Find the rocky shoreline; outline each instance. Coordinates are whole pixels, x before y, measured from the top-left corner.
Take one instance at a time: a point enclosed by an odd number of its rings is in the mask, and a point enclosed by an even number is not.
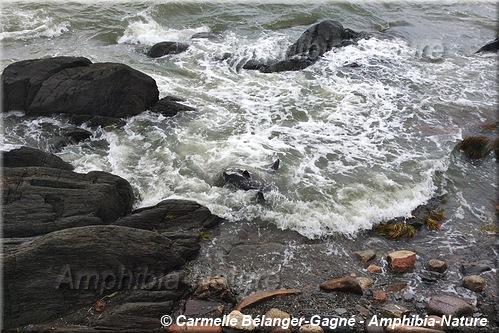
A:
[[[487,251],[454,256],[448,249],[428,249],[422,240],[426,233],[410,234],[411,240],[400,239],[388,240],[375,230],[360,233],[354,240],[335,234],[326,239],[312,240],[262,221],[227,222],[195,202],[184,200],[165,200],[154,206],[133,210],[135,196],[127,180],[105,172],[75,173],[71,165],[52,154],[27,147],[3,153],[4,328],[6,332],[165,332],[236,332],[243,331],[266,332],[389,332],[495,332],[499,329],[496,236],[485,234],[482,240]],[[94,63],[82,57],[57,57],[22,61],[8,66],[2,74],[4,111],[24,110],[26,117],[65,113],[76,125],[84,122],[101,127],[119,124],[127,118],[148,110],[170,116],[193,109],[168,96],[160,100],[156,81],[124,64]],[[299,69],[309,65],[323,52],[367,36],[333,24],[330,40],[321,25],[309,28],[284,62],[251,65],[263,72]],[[399,219],[386,224],[436,230],[441,216],[428,214],[438,210],[433,200],[413,213],[414,220]],[[245,315],[260,318],[296,319],[298,324],[284,329],[265,324],[241,325]],[[183,325],[163,321],[164,316],[194,318],[225,318],[224,325]],[[418,322],[392,328],[381,318],[411,317],[426,318],[426,327]],[[76,127],[59,145],[70,144],[88,138],[88,134]],[[318,46],[318,53],[302,55],[303,45]],[[484,145],[487,154],[498,146],[486,141]],[[442,319],[447,322],[448,327],[439,326]]]

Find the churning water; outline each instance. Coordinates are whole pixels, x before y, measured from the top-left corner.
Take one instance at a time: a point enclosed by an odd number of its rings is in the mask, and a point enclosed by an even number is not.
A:
[[[494,38],[497,14],[495,2],[458,3],[354,2],[300,2],[284,3],[178,2],[103,2],[99,3],[83,2],[8,2],[3,4],[0,31],[2,68],[15,61],[50,56],[86,56],[94,62],[120,62],[149,74],[157,81],[161,97],[172,95],[182,98],[197,110],[168,118],[148,112],[129,119],[124,127],[109,129],[90,129],[94,135],[90,141],[66,147],[55,153],[74,165],[78,172],[102,170],[122,176],[131,183],[138,198],[137,207],[149,206],[168,198],[192,199],[210,208],[212,212],[230,220],[263,219],[313,238],[336,232],[352,235],[390,218],[409,215],[415,207],[440,194],[449,194],[450,222],[471,219],[486,222],[493,218],[496,186],[494,156],[472,165],[452,149],[466,135],[479,133],[481,123],[495,120],[497,108],[497,54],[475,55],[477,49]],[[267,74],[240,69],[249,58],[273,59],[281,56],[309,25],[331,18],[356,31],[386,31],[389,39],[372,39],[326,53],[320,61],[302,71]],[[24,145],[50,150],[53,133],[71,125],[62,117],[26,119],[20,111],[4,114],[4,149],[8,150]],[[280,171],[266,177],[277,186],[263,204],[254,198],[256,194],[214,186],[223,169],[236,164],[264,172],[278,157],[281,161]],[[152,59],[144,55],[144,50],[160,41],[190,42],[191,46],[185,53]],[[223,40],[189,39],[195,32],[220,32]],[[232,53],[232,58],[221,60],[223,53]],[[359,67],[344,66],[354,63]]]

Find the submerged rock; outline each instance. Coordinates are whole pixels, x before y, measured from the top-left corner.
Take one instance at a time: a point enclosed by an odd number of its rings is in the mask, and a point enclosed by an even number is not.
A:
[[[411,251],[403,250],[392,252],[387,255],[387,258],[390,264],[391,269],[396,272],[404,272],[412,270],[414,266],[416,259],[416,253]]]
[[[152,58],[156,58],[172,54],[177,54],[181,53],[185,51],[189,48],[189,44],[169,41],[164,41],[166,42],[161,42],[154,45],[147,51],[146,55]]]
[[[358,280],[354,278],[350,277],[342,277],[344,278],[332,279],[324,282],[320,284],[320,289],[330,292],[335,291],[349,292],[361,295],[363,294],[362,288]]]
[[[499,37],[496,37],[496,38],[494,41],[490,42],[483,46],[478,50],[477,49],[476,53],[491,52],[498,52],[499,50]]]

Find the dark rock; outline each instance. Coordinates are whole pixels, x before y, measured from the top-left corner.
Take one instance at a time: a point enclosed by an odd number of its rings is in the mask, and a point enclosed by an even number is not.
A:
[[[73,143],[78,143],[87,140],[92,137],[92,133],[88,131],[81,128],[69,128],[71,129],[67,129],[64,131],[64,135]]]
[[[321,283],[320,288],[325,291],[336,291],[349,292],[357,294],[362,295],[363,293],[362,289],[359,283],[355,278],[349,277],[344,277],[342,278],[329,280]]]
[[[167,117],[173,116],[180,112],[189,111],[194,111],[195,109],[180,103],[172,97],[168,96],[159,100],[151,109],[152,112],[159,113]]]
[[[83,67],[78,67],[63,70],[45,80],[26,113],[32,115],[44,115],[56,113],[78,114],[119,118],[137,115],[154,105],[158,100],[159,93],[154,79],[124,64],[110,63],[98,63]]]
[[[3,111],[20,110],[27,110],[44,82],[46,80],[55,74],[67,68],[84,67],[88,66],[93,63],[89,59],[81,57],[57,57],[53,58],[26,60],[13,63],[5,68],[2,74],[3,94]]]
[[[344,29],[341,23],[331,20],[325,20],[308,28],[299,38],[295,43],[288,48],[286,55],[287,57],[300,56],[305,57],[311,60],[316,60],[325,53],[329,51],[334,47],[346,46],[359,37],[359,33],[349,29]]]
[[[218,33],[208,32],[200,32],[195,34],[189,39],[207,39],[211,41],[218,42],[223,40],[223,36],[222,35]]]
[[[2,79],[4,86],[4,111],[17,110],[25,110],[27,115],[46,115],[60,113],[90,117],[98,116],[118,118],[136,115],[153,106],[158,100],[159,93],[154,79],[124,64],[112,63],[102,63],[92,64],[88,59],[80,58],[55,57],[55,58],[22,61],[9,65],[2,74]]]
[[[499,48],[499,37],[495,37],[497,38],[493,41],[488,43],[480,48],[476,53],[489,52],[498,52]]]
[[[224,308],[223,304],[219,302],[208,301],[202,300],[190,299],[186,301],[184,315],[192,318],[201,317],[205,318],[209,317],[213,318],[220,317],[223,313]]]
[[[432,296],[428,302],[427,305],[428,314],[442,315],[449,316],[457,317],[466,316],[471,316],[473,313],[473,307],[469,304],[460,298],[455,296],[441,295]]]
[[[211,276],[211,277],[199,280],[196,285],[193,294],[194,297],[201,300],[214,301],[221,301],[231,303],[235,303],[235,296],[232,291],[228,283],[226,278],[221,276]]]
[[[209,209],[193,201],[181,200],[165,200],[152,207],[143,208],[133,211],[131,215],[125,216],[112,224],[148,230],[154,230],[158,232],[167,232],[172,234],[179,233],[185,233],[189,232],[198,236],[200,230],[212,228],[223,220],[217,216],[212,214]]]
[[[73,170],[73,166],[70,164],[64,161],[59,157],[49,153],[46,153],[40,150],[34,148],[24,147],[20,147],[22,148],[12,150],[4,153],[3,156],[3,164],[4,168],[27,167],[43,167],[59,169],[64,170]],[[7,179],[7,185],[9,182]]]
[[[184,43],[165,41],[166,42],[161,42],[154,45],[148,50],[147,55],[148,56],[152,58],[156,58],[171,54],[177,54],[181,53],[185,51],[189,48],[189,45]]]
[[[116,291],[123,293],[132,292],[136,290],[165,290],[163,280],[167,273],[183,265],[199,252],[199,245],[196,238],[175,240],[154,232],[118,226],[88,226],[57,231],[43,236],[21,247],[17,251],[6,256],[4,260],[4,324],[7,329],[29,324],[35,324],[58,318],[86,304],[91,304],[106,294]],[[169,310],[174,302],[151,304],[144,301],[133,304],[124,304],[116,309],[117,314],[111,322],[97,324],[106,327],[121,321],[122,325],[129,329],[131,324],[135,323],[139,329],[158,327],[158,318]],[[178,285],[170,288],[178,290]]]
[[[494,267],[494,263],[492,261],[488,260],[480,260],[480,261],[469,263],[465,263],[461,265],[461,272],[465,275],[478,275],[484,272],[489,271]]]
[[[271,73],[287,71],[295,71],[307,68],[315,62],[315,61],[308,58],[297,57],[283,60],[269,65],[265,65],[257,68],[263,73]]]
[[[133,200],[133,192],[129,183],[120,177],[108,173],[95,171],[87,174],[80,174],[67,170],[43,167],[4,167],[4,204],[3,208],[4,218],[4,237],[30,237],[66,228],[109,223],[127,214],[131,211]]]
[[[424,281],[430,283],[435,283],[442,278],[442,274],[438,272],[424,270],[419,273],[420,278]]]

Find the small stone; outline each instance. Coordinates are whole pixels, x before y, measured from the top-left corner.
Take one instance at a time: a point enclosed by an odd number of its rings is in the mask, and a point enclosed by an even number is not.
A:
[[[373,294],[373,299],[381,303],[383,303],[387,301],[387,295],[384,291],[380,290],[374,290],[372,296]]]
[[[408,290],[407,290],[403,292],[402,296],[404,300],[404,301],[409,302],[413,300],[414,298],[414,293],[412,291]]]
[[[340,316],[345,314],[346,312],[347,314],[347,309],[343,308],[339,308],[335,309],[335,312],[339,314],[337,315],[341,315]]]
[[[373,273],[380,273],[382,272],[382,268],[381,267],[376,265],[376,264],[373,263],[371,264],[367,267],[367,271]]]
[[[477,275],[469,275],[464,278],[463,285],[466,288],[475,292],[481,292],[485,289],[486,283],[485,279]]]
[[[324,333],[324,331],[321,326],[314,325],[310,324],[305,324],[307,325],[303,325],[298,329],[298,333]]]
[[[357,280],[362,289],[366,289],[370,287],[373,283],[373,280],[369,278],[365,277],[357,277]]]
[[[404,272],[411,271],[414,267],[416,259],[416,253],[406,250],[402,250],[398,251],[392,252],[387,255],[387,258],[393,271],[401,273]]]
[[[320,288],[325,291],[336,291],[349,292],[361,295],[363,294],[362,289],[359,283],[355,278],[349,277],[344,277],[342,278],[329,280],[321,283]]]
[[[281,310],[277,308],[272,308],[266,312],[265,315],[266,318],[279,319],[289,319],[290,317],[290,315],[288,313]],[[283,328],[278,326],[275,328]]]
[[[391,318],[401,318],[405,316],[409,315],[409,310],[406,308],[402,306],[395,304],[389,303],[384,305],[383,305],[381,309],[381,313],[386,317]]]
[[[439,295],[431,297],[427,304],[427,309],[429,314],[441,315],[457,317],[466,316],[471,316],[473,313],[473,307],[469,304],[460,298],[455,296],[443,295]]]
[[[375,252],[372,250],[365,250],[361,251],[357,251],[353,253],[364,263],[366,263],[371,260],[375,257]]]
[[[444,273],[447,269],[448,268],[446,262],[442,260],[432,259],[428,261],[426,266],[427,270],[432,271],[438,272],[440,273]]]
[[[237,310],[233,310],[232,312],[227,315],[226,322],[228,323],[228,327],[241,330],[247,331],[251,331],[255,330],[256,327],[254,326],[252,322],[247,325],[243,325],[243,322],[244,314]]]

